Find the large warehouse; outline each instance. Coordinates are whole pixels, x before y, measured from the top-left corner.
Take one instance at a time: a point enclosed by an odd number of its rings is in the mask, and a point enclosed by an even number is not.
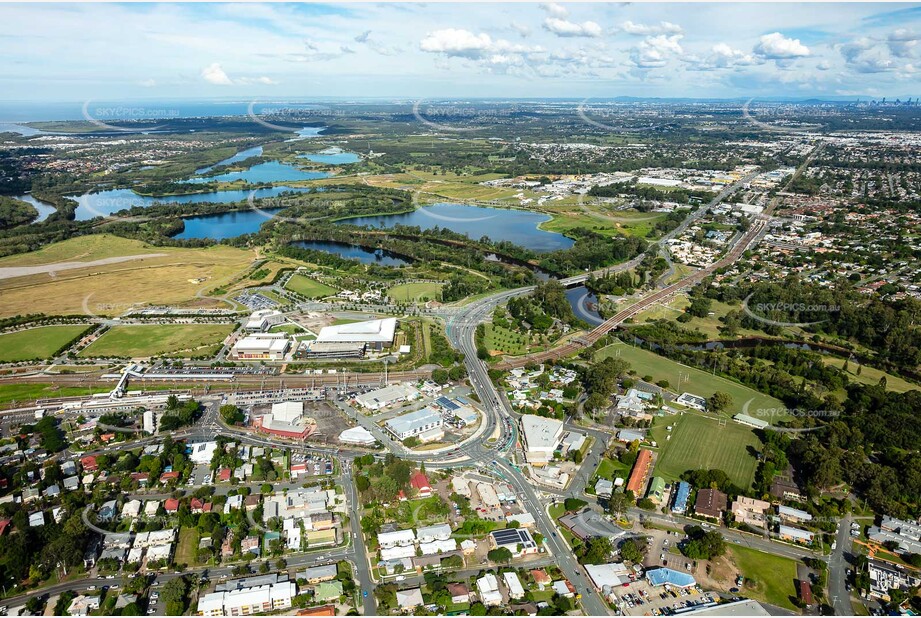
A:
[[[260,360],[283,360],[290,346],[290,341],[286,333],[260,333],[247,336],[237,341],[232,349],[231,355],[237,359]]]
[[[353,323],[328,326],[321,329],[316,339],[316,343],[357,344],[364,344],[370,349],[379,351],[389,347],[393,344],[397,323],[396,317]]]

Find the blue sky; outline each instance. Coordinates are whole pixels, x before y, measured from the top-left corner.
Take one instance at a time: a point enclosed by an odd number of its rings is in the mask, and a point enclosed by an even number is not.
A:
[[[850,95],[913,96],[921,95],[921,4],[852,3],[778,4],[664,4],[642,3],[577,4],[535,3],[497,4],[150,4],[0,4],[0,99],[55,101],[200,98],[345,97],[611,97],[615,96],[716,97]]]

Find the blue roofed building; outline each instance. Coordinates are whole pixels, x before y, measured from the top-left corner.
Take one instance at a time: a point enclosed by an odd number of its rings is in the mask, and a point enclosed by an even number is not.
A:
[[[685,513],[687,510],[688,502],[691,486],[686,482],[682,481],[678,483],[672,508],[672,513]]]
[[[682,572],[667,568],[658,568],[646,571],[646,578],[650,585],[655,586],[659,586],[667,584],[679,588],[686,588],[696,585],[696,581],[692,575]]]

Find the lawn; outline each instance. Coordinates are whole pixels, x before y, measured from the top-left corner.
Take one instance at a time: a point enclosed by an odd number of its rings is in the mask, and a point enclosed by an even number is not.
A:
[[[420,300],[440,300],[443,284],[427,282],[428,283],[410,283],[398,285],[389,289],[387,293],[390,298],[397,302],[402,302]]]
[[[285,287],[294,292],[308,298],[320,298],[334,294],[338,291],[335,288],[305,276],[299,274],[295,274],[290,278]]]
[[[598,351],[594,359],[598,360],[611,356],[619,357],[628,362],[638,376],[652,375],[654,383],[666,379],[670,389],[679,393],[688,392],[707,398],[717,391],[728,393],[732,398],[732,403],[727,411],[730,416],[742,411],[744,405],[749,402],[749,413],[753,415],[759,409],[771,410],[777,413],[786,408],[779,400],[754,390],[737,382],[681,364],[649,351],[633,347],[621,342],[617,342]],[[680,378],[682,387],[676,388]]]
[[[0,384],[0,404],[6,404],[12,402],[21,402],[72,396],[82,396],[111,391],[111,387],[100,387],[96,388],[82,387],[58,387],[49,383],[24,383],[20,384]]]
[[[909,390],[920,390],[921,386],[909,382],[902,378],[869,366],[863,365],[859,377],[856,373],[859,364],[851,360],[848,364],[848,369],[847,373],[850,380],[863,384],[872,385],[878,384],[881,377],[886,377],[886,389],[898,392],[905,392]],[[843,359],[832,357],[823,357],[823,362],[827,365],[831,365],[842,369],[846,361]]]
[[[48,358],[64,345],[87,329],[88,325],[78,325],[64,325],[46,326],[0,335],[0,362],[13,362],[38,358],[42,359]]]
[[[194,565],[198,563],[197,557],[199,538],[199,534],[196,528],[180,527],[179,538],[174,561],[178,564]]]
[[[758,600],[791,610],[796,610],[789,597],[796,597],[797,593],[795,583],[797,576],[796,562],[790,559],[730,544],[729,551],[732,559],[745,579],[743,586],[743,593]]]
[[[613,480],[619,476],[625,478],[629,475],[630,467],[623,464],[619,461],[610,459],[605,456],[601,461],[593,476],[592,480],[590,484],[592,488],[599,478],[603,478],[609,480]]]
[[[752,429],[730,420],[723,419],[726,424],[722,427],[719,420],[693,411],[676,416],[656,418],[651,434],[658,444],[660,451],[654,474],[669,480],[677,480],[683,472],[693,469],[721,469],[742,489],[750,488],[758,464],[751,451],[760,449],[761,443]],[[667,425],[674,427],[668,439]]]
[[[233,329],[233,324],[172,324],[170,325],[132,325],[116,326],[105,333],[81,352],[81,356],[98,357],[114,356],[123,357],[145,357],[161,355],[197,356],[210,354]]]
[[[485,332],[484,343],[486,348],[492,352],[497,352],[508,355],[519,355],[527,353],[528,337],[525,335],[509,329],[489,323],[485,324]]]

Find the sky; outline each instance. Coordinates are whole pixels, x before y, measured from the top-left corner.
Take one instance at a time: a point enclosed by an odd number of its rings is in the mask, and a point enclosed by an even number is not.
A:
[[[919,96],[921,89],[921,3],[670,4],[625,2],[600,4],[515,3],[223,4],[0,4],[0,101],[58,101],[223,98],[262,100],[283,97],[381,97],[388,98],[481,97],[704,97]]]

